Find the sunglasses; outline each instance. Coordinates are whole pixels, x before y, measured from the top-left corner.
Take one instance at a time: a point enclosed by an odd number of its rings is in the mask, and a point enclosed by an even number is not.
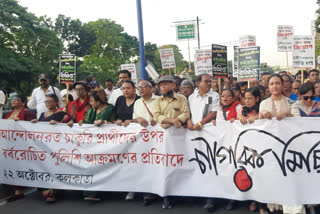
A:
[[[304,95],[303,100],[307,101],[308,99],[313,100],[315,99],[315,96],[305,96]]]

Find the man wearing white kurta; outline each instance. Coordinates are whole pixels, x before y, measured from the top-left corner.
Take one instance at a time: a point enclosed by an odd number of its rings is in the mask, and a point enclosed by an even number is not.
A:
[[[59,105],[61,108],[62,104],[62,100],[59,89],[55,87],[49,85],[50,83],[49,78],[47,74],[44,73],[39,75],[39,81],[40,87],[34,89],[32,93],[31,97],[28,103],[27,104],[28,108],[31,109],[36,107],[37,111],[37,118],[39,118],[42,112],[46,112],[48,111],[45,105],[46,96],[44,95],[52,94],[56,94],[59,100]]]
[[[187,120],[187,126],[189,130],[199,130],[207,123],[211,123],[211,122],[215,123],[216,114],[219,108],[220,102],[219,94],[211,89],[211,77],[207,74],[201,74],[195,78],[197,88],[192,95],[189,96],[188,101],[189,106],[191,115],[191,119]],[[215,198],[208,198],[203,208],[208,210],[210,212],[214,210],[215,206]]]

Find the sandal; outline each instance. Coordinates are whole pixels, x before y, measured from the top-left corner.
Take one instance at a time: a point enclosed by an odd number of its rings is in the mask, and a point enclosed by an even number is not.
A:
[[[256,203],[257,202],[253,201],[250,203],[249,210],[251,212],[255,212],[257,208]]]
[[[42,193],[43,197],[46,202],[51,203],[56,201],[55,192],[53,189],[46,189],[48,190],[43,190]]]

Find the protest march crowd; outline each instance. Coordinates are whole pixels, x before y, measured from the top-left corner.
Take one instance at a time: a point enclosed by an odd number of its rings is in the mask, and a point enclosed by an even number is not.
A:
[[[189,71],[183,71],[180,76],[162,76],[156,81],[139,80],[137,84],[131,80],[131,73],[127,70],[120,70],[116,85],[111,79],[106,79],[106,90],[91,75],[85,80],[68,85],[69,90],[62,90],[50,85],[49,76],[44,73],[39,76],[39,87],[34,89],[29,100],[23,94],[15,94],[6,100],[6,95],[0,90],[0,114],[6,120],[22,120],[34,123],[46,121],[53,125],[59,123],[67,123],[71,128],[74,123],[83,124],[93,124],[97,126],[114,123],[117,125],[126,127],[131,123],[139,123],[142,127],[153,126],[158,123],[164,130],[171,126],[193,130],[201,130],[204,125],[210,123],[216,126],[216,121],[223,120],[232,122],[238,120],[244,125],[254,123],[255,120],[276,118],[280,120],[286,117],[320,117],[320,91],[319,70],[313,69],[309,71],[298,71],[293,77],[284,70],[278,74],[263,73],[260,79],[247,82],[237,82],[237,78],[232,77],[221,79],[221,82],[207,74],[201,74],[192,79]],[[296,205],[264,204],[251,200],[249,208],[252,212],[257,210],[262,214],[283,210],[282,213],[304,213],[308,211],[312,214],[316,214],[315,205]],[[232,210],[239,201],[215,198],[205,198],[203,207],[210,212],[215,210],[218,200],[226,200],[226,210]],[[102,199],[101,192],[83,191],[84,200],[98,201]],[[43,189],[42,194],[46,202],[56,202],[56,191],[52,189]],[[14,200],[24,197],[22,187],[13,186],[13,196],[9,199]],[[158,197],[150,193],[142,193],[145,207],[150,204]],[[174,196],[163,197],[163,208],[173,208]],[[126,196],[126,200],[132,200],[137,193],[129,192]],[[1,111],[4,105],[11,110]]]

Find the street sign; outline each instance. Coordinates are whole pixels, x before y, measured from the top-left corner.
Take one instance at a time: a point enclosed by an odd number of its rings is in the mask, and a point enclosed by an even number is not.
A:
[[[195,25],[193,24],[186,24],[184,25],[178,25],[176,26],[177,36],[177,40],[191,39],[195,39],[196,38],[195,29]]]

